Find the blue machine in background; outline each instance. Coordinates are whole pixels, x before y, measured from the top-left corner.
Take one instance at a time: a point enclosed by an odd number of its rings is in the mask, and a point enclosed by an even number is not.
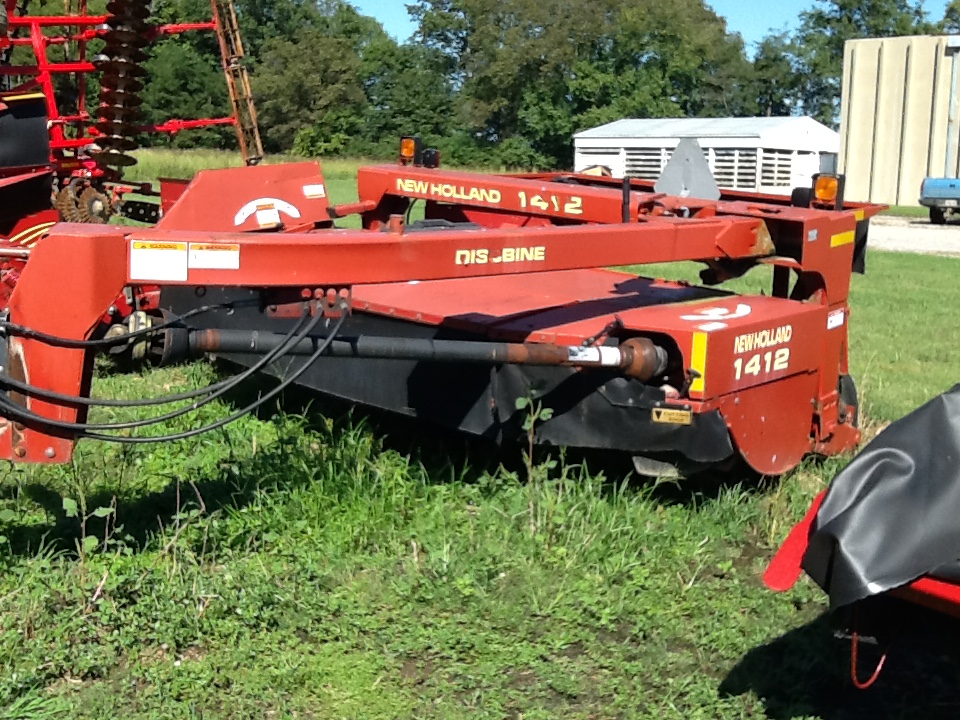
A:
[[[929,208],[931,223],[944,225],[948,216],[960,211],[960,179],[954,178],[938,178],[928,177],[922,182],[920,204]]]

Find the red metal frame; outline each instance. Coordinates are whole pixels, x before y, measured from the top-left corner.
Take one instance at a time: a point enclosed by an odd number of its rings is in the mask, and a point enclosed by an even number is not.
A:
[[[955,617],[960,618],[960,585],[955,584],[927,577],[919,579],[908,586],[891,591],[892,595],[911,602]]]
[[[556,173],[479,179],[471,173],[442,172],[428,169],[381,166],[361,169],[358,178],[361,205],[377,207],[364,213],[365,228],[381,230],[398,207],[390,198],[405,197],[427,200],[427,216],[474,221],[486,226],[531,226],[591,222],[618,223],[623,217],[623,197],[620,181],[579,177],[573,185],[570,176]],[[809,296],[823,312],[816,322],[827,324],[827,317],[849,316],[848,300],[856,223],[879,213],[880,207],[854,204],[843,212],[792,207],[782,198],[731,193],[718,202],[663,196],[642,182],[634,182],[627,212],[631,221],[654,224],[663,217],[689,217],[691,222],[713,217],[743,217],[762,221],[781,238],[778,256],[768,259],[784,271],[802,274],[810,287]],[[840,422],[841,409],[835,372],[818,372],[819,384],[810,397],[804,387],[794,388],[797,402],[812,402],[815,408],[817,451],[828,455],[855,447],[860,435],[852,426]],[[816,362],[810,368],[838,368],[841,374],[848,374],[846,321],[841,332],[828,332]],[[724,348],[720,353],[729,355],[735,336],[753,328],[729,322],[729,332],[711,333],[710,345]],[[775,473],[792,466],[798,448],[791,453],[753,464],[757,471]],[[718,244],[711,248],[703,247],[698,259],[735,257]],[[677,338],[685,352],[693,354],[693,333],[689,331]],[[662,244],[647,249],[649,259],[640,262],[659,262]],[[739,403],[737,413],[746,413],[747,396],[731,399]],[[730,379],[720,381],[723,390],[742,391],[745,387],[730,387]]]
[[[305,299],[322,297],[327,288],[353,286],[355,307],[426,323],[431,316],[444,324],[473,322],[457,311],[457,298],[490,298],[484,305],[505,318],[523,309],[516,299],[531,274],[538,274],[560,304],[588,301],[587,284],[609,288],[632,277],[590,268],[687,260],[767,262],[804,280],[804,292],[794,300],[782,282],[769,297],[718,296],[689,305],[618,306],[608,298],[588,302],[614,303],[608,318],[617,317],[627,331],[670,337],[683,356],[684,366],[702,370],[680,402],[693,413],[720,410],[741,453],[759,472],[783,472],[811,451],[830,453],[852,448],[860,434],[839,416],[838,376],[846,371],[846,321],[831,329],[828,317],[846,308],[856,223],[881,209],[862,205],[840,212],[742,200],[694,201],[646,192],[641,184],[628,200],[630,222],[623,223],[623,191],[581,176],[493,176],[394,166],[363,168],[358,177],[360,201],[351,208],[330,208],[323,177],[315,163],[202,172],[186,190],[180,185],[160,188],[166,215],[154,229],[59,226],[33,250],[10,301],[10,321],[57,336],[80,339],[89,337],[125,286],[143,284],[266,288]],[[89,353],[54,348],[32,340],[11,338],[7,364],[34,385],[65,394],[87,393],[92,379]],[[72,437],[14,423],[0,430],[0,457],[31,462],[58,462],[70,458]],[[784,344],[794,354],[788,371],[772,367],[765,373],[736,373],[739,339],[788,325],[797,339]],[[521,319],[501,325],[501,332],[521,341],[579,343],[596,333],[597,316],[582,320],[558,310],[561,321],[540,330],[525,328]],[[425,233],[407,233],[402,216],[413,200],[427,201],[426,217],[473,221],[481,230],[440,229]],[[235,269],[213,269],[192,262],[191,247],[234,254]],[[83,417],[79,410],[33,400],[24,400],[33,412],[66,423]],[[164,263],[134,263],[134,253],[171,252],[178,270],[152,270]],[[364,230],[333,230],[330,219],[351,210],[361,212]],[[51,308],[50,285],[77,302]]]

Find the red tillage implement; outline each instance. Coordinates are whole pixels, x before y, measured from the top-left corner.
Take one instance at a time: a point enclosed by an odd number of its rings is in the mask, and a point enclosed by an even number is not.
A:
[[[856,394],[847,366],[848,297],[852,270],[865,250],[867,225],[877,206],[812,203],[748,194],[726,194],[716,202],[656,193],[648,185],[573,174],[497,176],[400,165],[361,168],[357,204],[332,208],[319,166],[306,164],[201,172],[189,186],[165,186],[163,217],[154,229],[55,225],[37,242],[15,284],[4,329],[5,393],[0,398],[0,457],[27,462],[66,462],[80,437],[140,443],[131,427],[99,427],[87,423],[93,353],[114,343],[138,346],[147,338],[157,357],[166,360],[212,352],[249,367],[238,379],[263,370],[313,390],[507,443],[524,436],[517,399],[532,397],[555,413],[535,429],[539,443],[627,452],[653,472],[674,465],[687,473],[742,458],[759,473],[783,473],[809,453],[836,454],[857,445]],[[771,266],[772,284],[764,294],[746,295],[603,268],[680,261],[707,262],[706,279],[715,283],[758,266]],[[162,288],[158,312],[132,337],[104,322],[109,306],[144,285]],[[337,219],[359,213],[363,229],[337,229]],[[424,204],[424,219],[409,223],[411,204]]]
[[[150,23],[150,4],[136,0],[110,0],[104,15],[90,14],[86,0],[72,0],[62,15],[22,14],[16,0],[4,0],[9,18],[9,37],[0,37],[0,165],[8,175],[15,168],[45,166],[51,170],[57,209],[64,221],[104,223],[118,209],[134,219],[148,219],[151,206],[139,201],[123,204],[127,193],[153,194],[148,184],[122,185],[123,170],[138,162],[130,153],[138,147],[138,136],[147,133],[175,134],[183,131],[227,125],[235,126],[244,158],[250,165],[260,161],[262,151],[233,3],[225,0],[211,0],[211,20],[207,22],[159,25]],[[232,115],[220,118],[171,119],[159,124],[142,124],[141,97],[146,78],[147,46],[161,38],[196,31],[215,33],[219,39],[225,75],[232,104]],[[99,80],[99,104],[88,108],[88,86],[91,75]]]

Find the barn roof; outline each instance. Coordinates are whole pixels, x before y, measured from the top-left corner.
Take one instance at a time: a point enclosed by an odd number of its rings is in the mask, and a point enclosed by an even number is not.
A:
[[[575,139],[686,138],[754,138],[759,141],[789,138],[840,144],[838,133],[810,117],[792,117],[693,118],[624,119],[577,133]]]

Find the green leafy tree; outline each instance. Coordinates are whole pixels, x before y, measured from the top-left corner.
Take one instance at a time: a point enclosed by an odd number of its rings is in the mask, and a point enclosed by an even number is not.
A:
[[[228,116],[231,112],[226,83],[222,70],[219,43],[216,36],[209,32],[187,32],[154,42],[146,47],[149,57],[145,65],[148,74],[144,80],[145,89],[141,94],[143,101],[143,120],[150,124],[159,124],[171,119],[219,118]],[[210,0],[154,0],[150,22],[156,25],[210,21],[211,17]],[[141,135],[141,143],[156,145],[170,143],[178,147],[234,147],[236,138],[231,127],[219,127],[180,133],[168,139],[154,134]]]
[[[258,99],[260,121],[264,129],[264,139],[271,151],[290,150],[301,131],[309,134],[309,144],[299,149],[313,148],[326,154],[343,148],[356,130],[363,112],[365,97],[361,81],[361,62],[346,40],[328,35],[318,28],[305,28],[290,39],[271,39],[266,42],[254,79],[254,89]]]
[[[741,36],[729,33],[724,22],[701,0],[677,0],[668,4],[636,3],[623,0],[422,0],[409,7],[418,25],[417,40],[441,54],[457,96],[458,118],[477,142],[509,143],[510,154],[550,164],[570,164],[572,132],[624,116],[739,115],[756,112],[756,97],[751,94],[753,68],[746,58]]]
[[[839,117],[844,43],[848,40],[860,38],[901,36],[936,32],[936,26],[928,22],[921,2],[906,0],[817,0],[814,8],[801,14],[801,23],[795,38],[798,76],[802,83],[799,94],[803,112],[829,125],[836,125]]]
[[[274,37],[264,42],[253,79],[268,145],[273,150],[294,148],[297,152],[312,155],[343,153],[377,156],[395,153],[398,136],[414,132],[435,139],[450,134],[454,95],[439,53],[417,45],[398,45],[375,19],[362,15],[348,3],[329,2],[317,8],[308,25],[289,38]]]
[[[685,116],[739,116],[756,114],[756,99],[751,93],[752,67],[746,57],[741,35],[727,31],[726,21],[701,0],[675,0],[666,4],[625,3],[617,24],[619,32],[617,45],[629,61],[628,67],[642,69],[648,78],[658,78],[663,84],[677,114]]]
[[[606,15],[614,3],[609,0],[590,1],[536,0],[423,0],[411,8],[419,24],[417,39],[444,54],[450,64],[452,81],[459,90],[460,118],[467,126],[493,140],[501,140],[523,133],[525,125],[520,116],[522,108],[538,101],[530,92],[552,104],[563,97],[566,81],[579,57],[589,56],[607,26]]]
[[[339,5],[326,0],[237,0],[236,5],[238,19],[243,37],[246,53],[253,58],[261,58],[265,45],[272,40],[291,40],[300,32],[315,25],[320,22],[324,14],[331,11],[331,5]],[[195,0],[178,0],[184,2],[191,2]]]
[[[801,85],[795,65],[797,54],[797,48],[785,32],[765,37],[758,45],[753,64],[755,88],[759,113],[765,116],[790,116],[799,103],[798,97]]]
[[[960,33],[960,0],[951,0],[945,9],[944,17],[939,24],[938,31],[948,34],[956,34]]]
[[[148,73],[142,94],[144,122],[156,124],[172,119],[220,118],[230,115],[230,106],[224,77],[218,57],[202,51],[192,44],[183,42],[181,38],[174,38],[157,43],[152,49],[151,56],[145,65]],[[172,138],[177,147],[227,147],[233,143],[233,129],[212,128],[181,133]],[[159,137],[147,135],[143,140],[155,143],[161,141]]]
[[[392,42],[380,44],[365,55],[365,61],[370,71],[364,74],[364,84],[367,102],[363,115],[363,147],[357,146],[359,154],[385,155],[395,153],[398,136],[418,133],[426,139],[444,138],[453,132],[454,97],[451,85],[444,74],[434,53],[418,45],[399,46]]]
[[[395,154],[398,136],[415,133],[431,139],[448,135],[452,130],[453,96],[452,86],[445,74],[443,60],[439,53],[417,44],[399,45],[374,18],[361,15],[350,4],[339,4],[324,21],[325,32],[350,44],[359,62],[359,75],[366,99],[356,131],[347,148],[355,154],[381,156]]]

